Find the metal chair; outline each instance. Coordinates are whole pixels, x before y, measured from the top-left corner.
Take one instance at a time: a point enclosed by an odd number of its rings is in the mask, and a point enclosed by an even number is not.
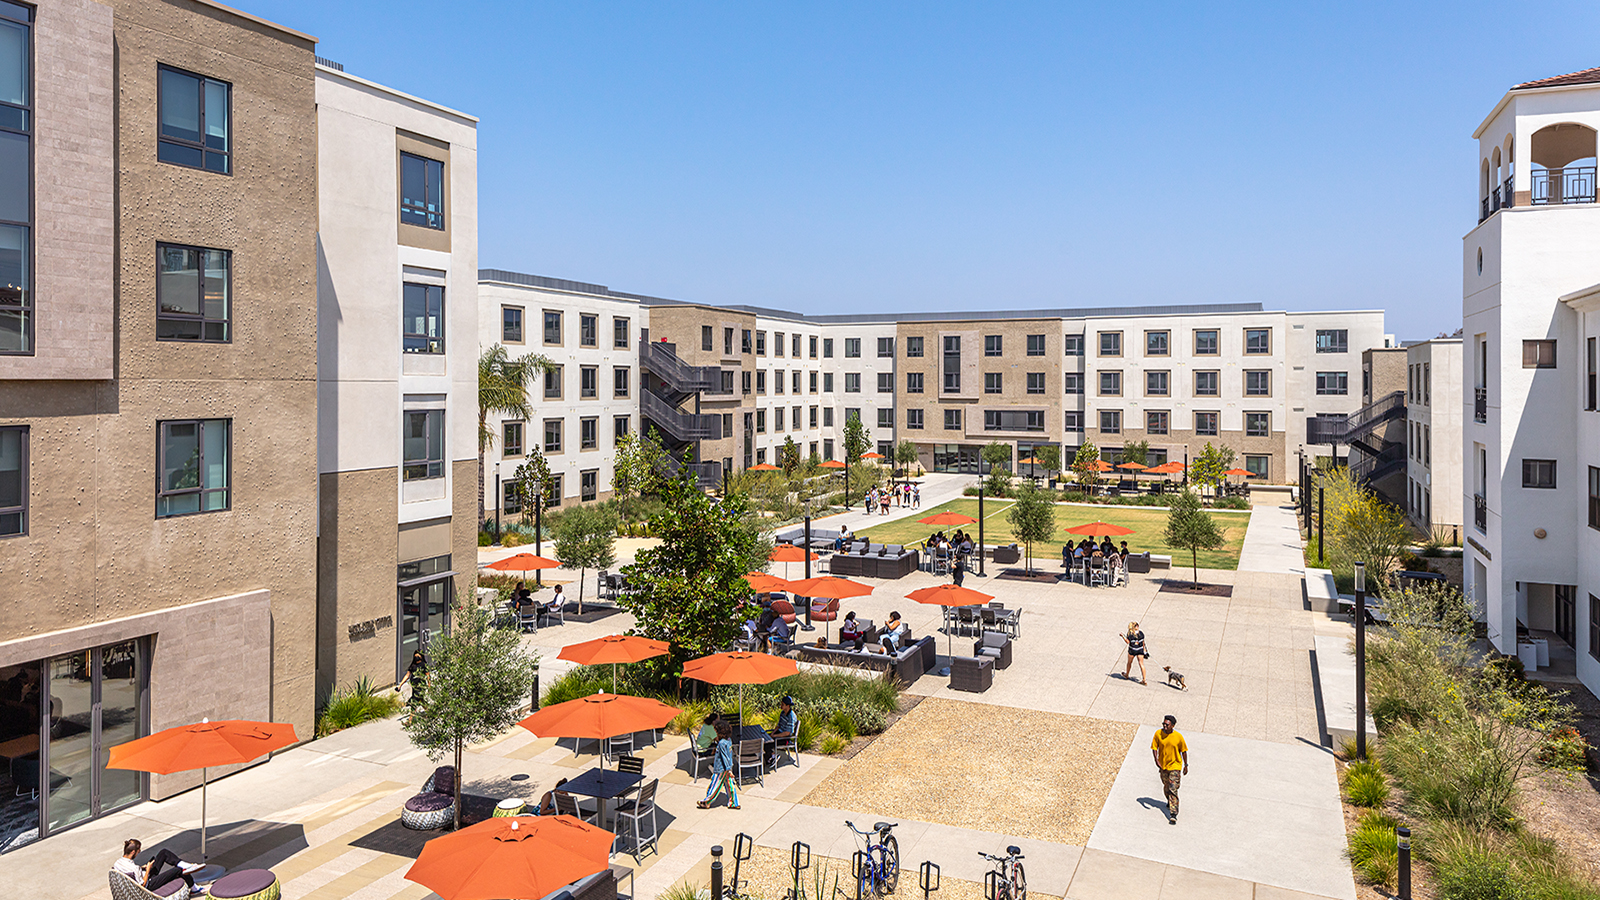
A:
[[[604,740],[602,750],[602,757],[623,758],[625,754],[618,753],[619,749],[631,752],[634,748],[634,733],[612,736]]]
[[[774,769],[776,770],[777,764],[776,760],[777,754],[782,753],[788,754],[795,765],[799,767],[797,741],[797,735],[774,736]]]
[[[959,607],[957,610],[957,627],[963,634],[977,626],[977,619],[974,614],[974,610],[970,607]]]
[[[1089,569],[1089,586],[1107,586],[1109,573],[1106,562],[1098,552],[1091,561]]]
[[[656,779],[644,784],[638,791],[635,799],[622,802],[615,807],[613,823],[614,829],[619,838],[630,834],[623,829],[624,820],[631,826],[632,854],[638,861],[645,846],[653,846],[659,855],[655,812],[656,808],[654,800],[660,779]],[[648,839],[641,832],[641,825],[648,820]]]
[[[530,605],[523,608],[524,611],[518,612],[516,617],[519,629],[529,633],[538,633],[539,608],[535,605]]]
[[[618,772],[643,775],[644,761],[641,757],[625,754],[617,756]],[[639,790],[638,785],[618,795],[617,799],[620,800],[634,794]]]
[[[764,786],[764,777],[765,761],[764,742],[758,738],[739,741],[736,764],[738,772],[739,783],[743,783],[745,769],[755,768],[758,782]]]
[[[996,611],[992,608],[988,607],[984,607],[977,610],[981,626],[981,631],[999,631],[1000,627],[998,621]]]
[[[714,762],[717,747],[715,743],[703,751],[695,750],[692,743],[690,745],[693,756],[691,763],[691,771],[692,783],[698,781],[698,773],[702,764],[710,767]]]
[[[565,607],[565,603],[554,605],[547,603],[541,603],[538,608],[539,614],[548,619],[558,619],[564,627],[565,624],[564,611]]]
[[[578,802],[576,797],[564,791],[554,791],[553,799],[558,815],[566,815],[585,821],[593,821],[597,825],[602,825],[598,821],[598,809],[592,814],[585,814]]]

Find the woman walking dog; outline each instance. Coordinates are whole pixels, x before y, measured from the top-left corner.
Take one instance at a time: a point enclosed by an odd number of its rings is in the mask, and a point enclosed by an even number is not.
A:
[[[1127,659],[1125,665],[1124,678],[1129,679],[1133,663],[1137,660],[1141,675],[1139,680],[1141,684],[1148,684],[1145,666],[1145,660],[1149,655],[1145,643],[1145,634],[1138,628],[1139,622],[1130,622],[1126,633],[1121,636],[1127,646]]]

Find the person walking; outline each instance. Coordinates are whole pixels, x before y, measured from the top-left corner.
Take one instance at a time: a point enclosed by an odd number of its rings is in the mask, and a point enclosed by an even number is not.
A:
[[[1179,789],[1182,776],[1188,774],[1188,758],[1186,742],[1181,733],[1175,730],[1175,716],[1167,715],[1163,718],[1162,728],[1154,733],[1151,747],[1154,761],[1158,768],[1168,808],[1168,823],[1175,825],[1179,808]]]
[[[710,786],[704,799],[696,803],[698,809],[708,809],[711,802],[726,786],[730,797],[729,808],[736,810],[740,808],[737,789],[737,781],[734,775],[734,757],[731,740],[732,736],[732,727],[727,721],[719,720],[716,724],[717,740]]]
[[[952,570],[953,582],[957,587],[961,587],[967,567],[965,553],[958,552],[955,556],[954,564],[952,566]]]
[[[404,676],[396,686],[397,693],[404,684],[410,683],[410,693],[405,703],[407,711],[404,721],[408,721],[422,704],[425,696],[424,692],[428,674],[428,666],[422,650],[414,652],[412,660]]]
[[[1127,646],[1127,657],[1125,665],[1124,678],[1129,679],[1133,663],[1137,660],[1141,673],[1140,684],[1148,684],[1144,661],[1148,656],[1148,651],[1145,644],[1145,635],[1139,628],[1137,622],[1130,622],[1126,633],[1121,636]]]

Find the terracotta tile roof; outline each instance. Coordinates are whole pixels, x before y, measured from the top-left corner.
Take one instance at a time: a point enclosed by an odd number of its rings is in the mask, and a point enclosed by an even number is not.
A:
[[[1600,67],[1597,67],[1557,76],[1522,83],[1512,86],[1513,90],[1596,83],[1600,83]]]

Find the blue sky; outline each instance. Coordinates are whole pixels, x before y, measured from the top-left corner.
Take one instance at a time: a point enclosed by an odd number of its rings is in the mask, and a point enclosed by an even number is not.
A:
[[[672,298],[775,306],[816,312],[1255,301],[1274,309],[1383,308],[1399,338],[1425,338],[1460,325],[1460,239],[1476,222],[1475,128],[1512,83],[1600,65],[1600,4],[1413,4],[473,3],[235,0],[248,11],[319,36],[321,52],[356,74],[480,116],[480,263]]]

